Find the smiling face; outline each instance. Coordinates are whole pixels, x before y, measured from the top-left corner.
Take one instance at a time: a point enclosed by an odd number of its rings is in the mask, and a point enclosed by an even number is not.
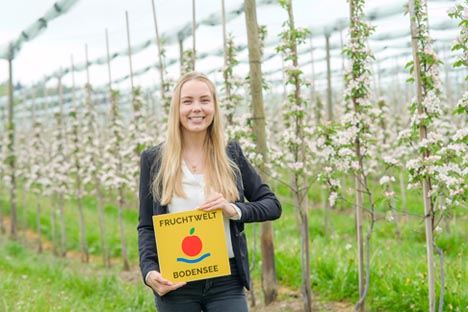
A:
[[[212,92],[205,82],[198,80],[188,80],[183,85],[180,91],[179,114],[181,129],[184,135],[202,134],[205,135],[209,126],[212,124],[215,111],[215,105]]]

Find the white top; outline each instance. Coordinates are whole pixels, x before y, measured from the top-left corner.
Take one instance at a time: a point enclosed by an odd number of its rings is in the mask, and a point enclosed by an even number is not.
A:
[[[182,182],[182,186],[187,198],[183,198],[174,196],[171,203],[168,206],[169,213],[182,212],[194,209],[205,201],[205,187],[202,174],[192,174],[183,160],[182,167],[183,173]],[[224,227],[225,234],[228,253],[229,258],[234,257],[232,246],[229,218],[223,215]],[[238,212],[239,212],[239,208],[235,207]]]

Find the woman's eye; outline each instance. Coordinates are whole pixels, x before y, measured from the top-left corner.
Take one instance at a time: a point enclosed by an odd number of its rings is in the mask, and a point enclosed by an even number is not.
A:
[[[192,102],[189,100],[185,100],[181,103],[185,104],[189,104]]]

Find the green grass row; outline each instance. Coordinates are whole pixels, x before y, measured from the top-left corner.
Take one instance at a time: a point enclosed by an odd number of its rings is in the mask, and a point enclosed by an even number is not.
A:
[[[52,212],[57,210],[56,198],[41,198],[37,200],[35,196],[19,192],[17,203],[18,226],[20,227],[19,236],[24,235],[20,228],[25,228],[29,230],[35,231],[37,227],[37,216],[36,212],[38,201],[41,209],[41,224],[43,240],[49,241],[53,241],[52,226]],[[91,256],[100,257],[101,254],[99,220],[95,197],[91,196],[85,196],[82,202],[84,209],[85,227],[88,249]],[[138,258],[137,242],[138,204],[135,200],[128,200],[123,213],[124,226],[124,230],[129,258],[135,263]],[[106,236],[108,243],[111,257],[120,257],[122,248],[121,247],[118,217],[118,210],[117,205],[110,200],[106,200],[104,204]],[[67,250],[80,251],[79,215],[77,203],[75,199],[65,200],[65,207],[64,207]],[[7,215],[9,214],[9,206],[6,194],[1,194],[3,195],[0,199],[0,207],[4,207]],[[61,223],[58,214],[56,214],[56,226],[57,238],[60,242]],[[113,197],[112,194],[108,194],[109,199]]]
[[[367,298],[367,311],[428,311],[427,266],[422,199],[419,191],[408,191],[407,196],[407,213],[398,210],[400,239],[395,235],[395,224],[386,220],[385,215],[389,209],[388,204],[381,195],[375,193],[376,211],[377,218],[371,243],[371,263],[369,292]],[[358,300],[357,246],[355,235],[355,225],[354,210],[350,208],[335,208],[330,211],[329,222],[325,233],[324,216],[320,201],[320,188],[313,188],[310,193],[310,198],[319,200],[311,204],[312,208],[309,213],[309,223],[312,289],[321,300],[330,301],[345,301],[355,304]],[[444,311],[468,311],[468,210],[460,208],[451,211],[448,223],[440,221],[439,225],[442,231],[435,233],[436,243],[444,251],[445,271]],[[289,193],[284,188],[278,188],[277,193],[281,195],[284,211],[283,216],[274,223],[276,262],[279,283],[299,290],[301,286],[301,268],[300,257],[301,247],[300,236],[295,225],[296,219],[291,199],[287,197]],[[435,257],[437,290],[437,297],[440,292],[440,283],[439,257]],[[368,229],[368,219],[363,230],[365,236]],[[348,194],[348,201],[354,200]],[[255,257],[260,260],[260,253]],[[249,237],[254,233],[250,230]]]
[[[152,297],[138,279],[133,283],[128,283],[118,277],[122,267],[118,259],[114,259],[112,269],[105,269],[100,263],[82,264],[75,261],[56,259],[50,255],[36,256],[33,249],[3,239],[1,253],[9,256],[2,258],[0,276],[2,289],[9,289],[0,306],[8,307],[7,311],[72,311],[73,304],[64,308],[55,301],[59,299],[78,305],[76,311],[142,311],[153,309]],[[371,243],[371,279],[367,303],[368,311],[427,311],[427,275],[424,227],[420,193],[413,191],[407,193],[409,216],[400,215],[399,228],[402,237],[397,240],[394,223],[386,221],[384,216],[388,208],[381,198],[376,199],[378,219]],[[312,289],[319,300],[358,302],[357,271],[357,257],[353,209],[345,205],[344,209],[336,208],[330,211],[328,231],[324,231],[323,212],[320,204],[320,189],[312,188],[310,195],[312,208],[309,214]],[[437,244],[445,252],[445,282],[444,311],[468,311],[468,242],[468,214],[465,209],[452,211],[452,218],[448,226],[440,224],[444,230],[437,234]],[[276,265],[279,284],[300,293],[301,277],[300,253],[301,245],[296,225],[296,219],[287,188],[274,187],[282,200],[284,210],[282,218],[274,222]],[[88,196],[84,200],[87,240],[91,254],[99,261],[100,253],[98,218],[94,197]],[[138,216],[136,204],[129,201],[124,214],[125,231],[130,262],[137,267],[137,235],[136,228]],[[121,251],[116,206],[109,201],[105,205],[107,236],[113,257],[118,258]],[[76,202],[72,200],[65,206],[66,218],[67,246],[69,250],[79,251],[79,226]],[[18,202],[18,213],[21,224],[33,231],[36,223],[35,198],[30,195],[24,197],[20,194]],[[257,262],[253,273],[255,286],[260,288],[260,272],[261,262],[259,246],[254,249],[254,228],[259,239],[260,227],[248,224],[247,231],[251,252]],[[51,228],[50,217],[54,199],[41,199],[44,239],[51,240]],[[1,194],[0,203],[8,215],[7,194]],[[22,291],[23,279],[28,279],[30,284]],[[99,295],[90,294],[98,289],[102,291]],[[17,304],[23,304],[22,309],[16,309]],[[54,305],[48,304],[49,298]]]
[[[151,298],[150,290],[139,284],[128,282],[121,278],[121,270],[116,267],[109,269],[103,269],[101,265],[91,264],[84,264],[74,259],[61,259],[46,253],[38,255],[32,250],[17,242],[10,241],[2,237],[0,243],[0,287],[1,291],[0,302],[0,311],[22,312],[53,311],[155,311]]]

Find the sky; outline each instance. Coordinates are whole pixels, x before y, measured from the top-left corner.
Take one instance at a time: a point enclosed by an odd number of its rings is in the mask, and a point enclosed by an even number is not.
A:
[[[151,0],[80,0],[69,12],[50,22],[47,29],[32,41],[25,43],[13,63],[13,78],[16,83],[29,84],[41,82],[45,77],[62,68],[70,66],[72,56],[75,65],[85,63],[85,43],[88,47],[89,60],[92,60],[106,55],[105,29],[109,34],[110,51],[120,51],[127,48],[127,38],[125,12],[128,12],[131,43],[134,45],[155,37],[155,32]],[[54,4],[54,0],[0,0],[0,47],[17,37],[20,32],[40,17]],[[326,25],[334,24],[338,19],[348,19],[349,5],[346,0],[293,0],[294,15],[296,26],[308,28],[320,33]],[[178,29],[192,20],[192,0],[154,0],[160,34]],[[277,5],[257,7],[257,16],[259,24],[268,26],[268,40],[274,40],[281,30],[282,23],[287,19],[286,12]],[[222,26],[201,26],[196,33],[196,42],[197,54],[222,48]],[[400,15],[374,22],[377,26],[376,34],[409,31],[409,17]],[[157,61],[157,47],[153,45],[141,52],[132,56],[132,64],[135,71]],[[196,0],[195,16],[199,20],[221,10],[221,0]],[[232,33],[236,44],[246,44],[245,18],[243,14],[227,24],[227,32]],[[453,1],[434,1],[430,2],[430,21],[448,20],[446,10],[453,5]],[[129,57],[120,57],[111,62],[112,79],[126,76],[129,72]],[[107,83],[107,66],[91,66],[90,70],[91,84],[102,85]],[[207,71],[224,66],[222,58],[211,57],[196,63],[196,70]],[[383,9],[405,3],[399,0],[368,0],[366,6],[367,10]],[[157,84],[159,75],[154,69],[147,73],[135,78],[135,85],[147,86]],[[323,35],[319,35],[312,43],[318,47],[314,54],[314,58],[319,59],[325,55]],[[0,60],[0,83],[8,79],[8,68],[6,60]],[[278,67],[282,58],[276,57],[262,65],[264,71]],[[166,48],[168,58],[179,57],[179,46],[175,44]],[[226,11],[239,7],[243,0],[225,0]],[[75,82],[79,85],[85,83],[86,77],[84,72],[75,73]],[[169,75],[176,79],[178,74],[178,64],[168,68]],[[338,70],[341,66],[340,56],[336,54],[332,68]],[[340,33],[334,33],[330,39],[332,43],[340,44]],[[456,33],[444,32],[436,36],[455,38]],[[184,48],[191,48],[193,38],[189,37],[184,42]],[[129,88],[131,82],[125,81],[116,87]],[[239,53],[239,59],[247,59],[247,50]],[[71,84],[71,74],[64,77],[64,84]],[[315,70],[320,71],[326,64],[322,62],[317,64]],[[392,42],[380,41],[375,43],[376,47]],[[245,64],[242,70],[245,74],[248,68]],[[388,49],[379,55],[392,52]],[[345,32],[343,40],[347,39]],[[272,47],[269,52],[275,52]]]

